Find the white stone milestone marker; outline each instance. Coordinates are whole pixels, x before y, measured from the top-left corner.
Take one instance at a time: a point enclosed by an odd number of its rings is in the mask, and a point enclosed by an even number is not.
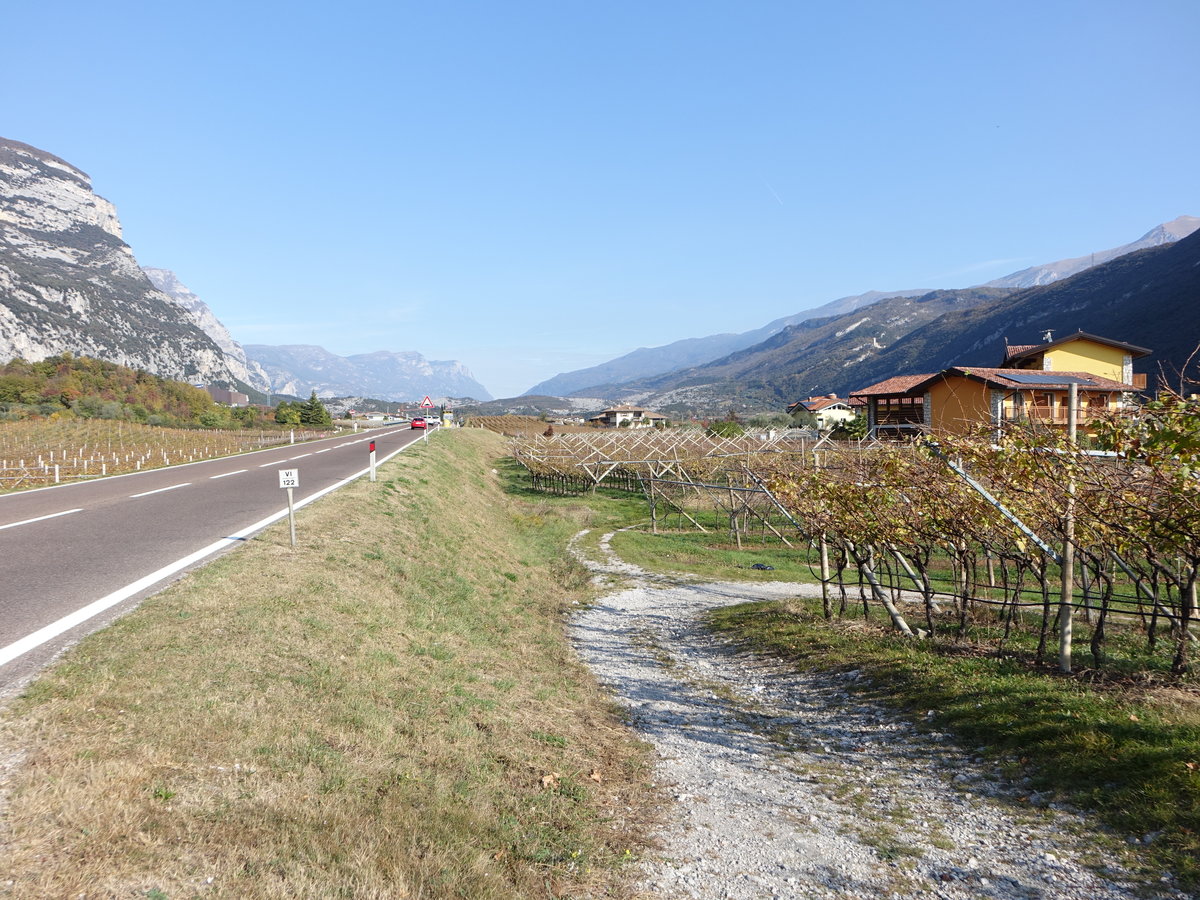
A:
[[[299,487],[299,472],[298,468],[278,470],[280,488],[287,490],[289,522],[291,545],[293,548],[297,545],[294,513],[293,494],[293,489]]]

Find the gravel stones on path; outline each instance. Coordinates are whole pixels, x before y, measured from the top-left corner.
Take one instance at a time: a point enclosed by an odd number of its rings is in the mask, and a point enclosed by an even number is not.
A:
[[[579,555],[600,580],[612,581],[614,589],[571,620],[570,635],[581,657],[628,710],[633,726],[656,748],[655,781],[673,802],[658,854],[645,863],[639,887],[647,896],[733,900],[772,898],[924,898],[1014,900],[1127,900],[1149,894],[1128,883],[1121,865],[1092,837],[1099,827],[988,771],[983,761],[934,730],[916,729],[910,721],[849,691],[856,674],[797,673],[765,659],[737,652],[702,626],[699,618],[706,609],[742,602],[819,594],[816,586],[778,583],[699,584],[651,575],[613,556],[607,535],[601,541],[602,562]],[[1189,896],[1162,882],[1148,896],[1185,900]]]

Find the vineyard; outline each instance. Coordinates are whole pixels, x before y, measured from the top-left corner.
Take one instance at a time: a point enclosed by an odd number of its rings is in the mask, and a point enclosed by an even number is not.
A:
[[[167,428],[108,420],[88,419],[84,420],[29,420],[0,423],[0,490],[23,489],[231,455],[286,443],[293,439],[292,432],[239,430],[227,431]],[[311,440],[329,432],[295,431],[295,440]]]
[[[498,416],[471,416],[467,422],[467,426],[480,428],[511,437],[530,437],[543,435],[548,428],[555,434],[595,433],[596,429],[589,426],[552,424],[532,416],[512,415],[502,415]]]
[[[1092,669],[1188,671],[1193,650],[1200,553],[1200,472],[1200,410],[1194,400],[1153,404],[1140,419],[1109,422],[1101,436],[1109,451],[1084,451],[1057,432],[1010,433],[999,446],[973,438],[897,445],[815,443],[792,439],[717,439],[694,433],[601,434],[519,438],[510,447],[537,490],[559,493],[594,491],[600,487],[639,492],[647,501],[650,532],[728,533],[728,546],[771,546],[802,556],[823,586],[824,613],[829,619],[880,612],[896,631],[914,638],[984,640],[996,652],[1028,655],[1039,665],[1055,657],[1062,672],[1072,671],[1074,646],[1085,639]]]

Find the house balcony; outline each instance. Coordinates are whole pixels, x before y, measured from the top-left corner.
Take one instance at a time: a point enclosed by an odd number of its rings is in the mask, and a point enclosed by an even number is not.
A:
[[[890,410],[876,409],[874,417],[875,426],[924,426],[924,414],[921,406],[914,409],[910,407],[902,410]]]
[[[1068,424],[1068,409],[1064,406],[1057,407],[1025,406],[1005,404],[1001,412],[1001,420],[1003,424],[1022,423],[1066,428]],[[1083,405],[1077,410],[1076,421],[1079,426],[1102,419],[1117,411],[1108,407]]]
[[[928,432],[928,427],[925,422],[923,404],[907,399],[900,401],[893,400],[876,402],[873,412],[873,423],[869,433],[871,437],[895,440],[906,440]]]

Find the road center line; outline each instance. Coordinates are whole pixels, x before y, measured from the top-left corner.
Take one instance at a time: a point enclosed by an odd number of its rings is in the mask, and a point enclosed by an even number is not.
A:
[[[130,495],[130,498],[138,498],[176,489],[179,488],[190,485],[190,482],[186,482],[150,491]]]
[[[292,457],[288,461],[298,460],[312,455],[312,453],[307,453]]]
[[[245,469],[243,469],[211,476],[210,475],[210,480],[218,479],[234,475],[243,473],[249,470]]]
[[[20,521],[4,525],[0,525],[0,530],[3,530],[33,523],[66,515],[83,511],[83,508],[77,508]]]

